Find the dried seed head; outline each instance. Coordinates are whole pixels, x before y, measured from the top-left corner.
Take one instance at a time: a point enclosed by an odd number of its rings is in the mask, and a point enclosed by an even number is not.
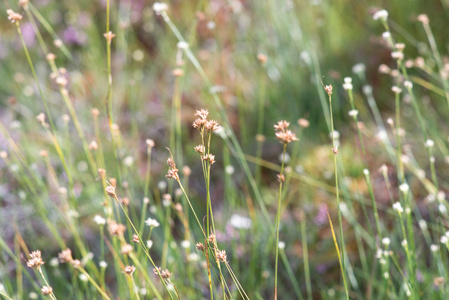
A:
[[[118,223],[113,220],[108,220],[108,230],[111,236],[123,236],[123,235],[126,230],[126,226]]]
[[[98,174],[99,178],[103,179],[104,178],[105,178],[106,171],[104,169],[100,168],[98,170]]]
[[[167,164],[169,167],[169,169],[166,176],[168,178],[174,179],[177,181],[179,180],[179,176],[178,171],[179,171],[176,167],[171,151],[167,148],[168,149],[170,153],[170,157],[167,160]]]
[[[176,165],[173,159],[173,157],[172,159],[171,157],[167,159],[167,165],[171,168],[176,168]]]
[[[208,110],[202,109],[199,110],[198,109],[194,115],[195,116],[197,116],[202,119],[206,120],[209,114]]]
[[[22,7],[26,7],[28,4],[29,0],[19,0],[19,6]]]
[[[277,178],[279,182],[284,182],[285,180],[285,175],[283,174],[277,174]]]
[[[169,270],[168,269],[162,270],[161,271],[161,267],[157,267],[159,268],[153,270],[154,274],[158,276],[159,276],[159,272],[161,276],[164,279],[169,279],[173,274],[169,272]]]
[[[276,137],[281,143],[286,144],[287,144],[293,141],[297,141],[298,139],[294,133],[289,130],[284,131],[286,132],[276,132],[275,135]]]
[[[27,266],[31,268],[38,268],[45,263],[44,262],[42,259],[41,254],[42,253],[38,250],[34,251],[32,251],[30,255],[30,258],[27,263]]]
[[[46,127],[47,125],[45,121],[45,114],[41,113],[40,114],[36,116],[37,121],[40,123],[41,123],[42,126]]]
[[[96,141],[92,141],[89,145],[89,149],[92,150],[98,150],[98,143],[97,145]]]
[[[212,233],[210,234],[208,239],[210,243],[215,244],[216,242],[216,236]]]
[[[41,150],[39,153],[40,156],[43,157],[48,157],[48,152],[45,150]]]
[[[266,63],[267,59],[267,55],[263,54],[264,53],[259,53],[257,56],[257,58],[263,66]]]
[[[116,35],[114,34],[110,31],[106,33],[105,32],[104,36],[108,42],[110,45],[112,40]]]
[[[180,77],[184,75],[184,71],[182,69],[178,68],[174,69],[172,72],[173,76],[178,77]]]
[[[301,118],[297,120],[298,124],[298,125],[304,128],[306,128],[310,126],[310,122],[307,119]]]
[[[427,25],[428,23],[429,25],[429,19],[427,15],[425,14],[420,14],[417,18],[418,21],[422,23]]]
[[[195,120],[192,125],[194,129],[195,128],[201,130],[202,128],[205,124],[207,122],[206,119],[199,118]]]
[[[217,121],[213,120],[210,120],[205,123],[205,128],[210,131],[212,132],[216,131],[219,127],[219,123]]]
[[[206,154],[208,155],[204,155],[202,158],[202,160],[206,161],[210,161],[209,162],[211,165],[215,163],[215,156],[211,154]]]
[[[70,250],[69,248],[64,250],[58,254],[58,257],[61,263],[71,262],[73,261],[71,249]]]
[[[227,258],[226,251],[224,250],[217,250],[216,253],[217,260],[218,259],[222,262],[226,263],[227,262]]]
[[[91,111],[91,113],[94,118],[98,117],[99,113],[99,110],[96,108],[92,108]]]
[[[126,274],[131,276],[135,271],[136,270],[135,266],[126,266],[124,270],[124,271]]]
[[[140,243],[140,242],[139,238],[137,234],[133,234],[132,239],[132,241],[136,243]]]
[[[182,212],[183,210],[183,208],[181,204],[180,203],[176,203],[175,205],[175,209],[179,212]]]
[[[72,267],[77,268],[81,266],[81,261],[77,259],[75,259],[71,261],[71,263]]]
[[[191,170],[188,166],[184,166],[182,170],[183,170],[184,177],[185,175],[186,177],[191,175]]]
[[[110,186],[109,184],[109,186],[105,188],[106,193],[110,196],[112,197],[116,197],[115,186],[111,184]]]
[[[199,250],[204,252],[205,248],[204,244],[199,242],[197,243],[196,244],[196,248]]]
[[[50,61],[54,61],[56,57],[56,55],[52,53],[48,53],[46,57],[47,60]]]
[[[168,178],[174,179],[174,180],[178,181],[179,179],[178,169],[169,169],[166,176]]]
[[[128,244],[124,244],[121,248],[121,253],[125,255],[127,255],[132,252],[133,248],[132,245]]]
[[[124,206],[128,206],[130,201],[129,202],[129,198],[127,197],[123,197],[121,200],[121,201]]]
[[[255,140],[260,143],[266,142],[265,141],[266,139],[264,135],[260,134],[258,134],[255,136]]]
[[[284,120],[280,120],[282,121],[278,121],[278,123],[274,125],[275,132],[276,131],[283,131],[283,132],[287,130],[289,128],[290,124],[290,123]]]
[[[195,148],[194,148],[196,152],[201,153],[199,154],[204,155],[205,151],[205,149],[204,145],[197,145],[199,146],[195,146]]]
[[[52,287],[48,286],[43,286],[41,289],[42,294],[45,296],[51,295],[53,292],[53,291]]]
[[[15,23],[15,22],[20,20],[22,19],[22,15],[19,14],[14,12],[13,10],[9,9],[7,9],[8,19],[12,22],[10,23]]]

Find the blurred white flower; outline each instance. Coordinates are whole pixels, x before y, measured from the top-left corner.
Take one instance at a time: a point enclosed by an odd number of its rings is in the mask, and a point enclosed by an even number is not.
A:
[[[160,224],[156,219],[148,218],[145,222],[148,226],[152,227],[156,227],[160,226]]]
[[[356,74],[364,73],[366,69],[365,65],[363,63],[359,63],[355,65],[352,68],[352,72]]]
[[[409,190],[409,185],[405,183],[404,183],[400,185],[399,188],[404,194],[408,192]]]
[[[49,263],[49,265],[53,267],[57,267],[59,264],[59,259],[55,257],[51,259]]]
[[[230,175],[234,174],[235,169],[234,168],[232,165],[227,165],[225,168],[225,170],[226,174]]]
[[[279,241],[278,245],[279,249],[285,249],[285,242],[281,241]]]
[[[189,254],[187,258],[189,262],[190,261],[198,261],[200,257],[199,256],[197,253],[193,252]]]
[[[79,279],[84,282],[87,282],[88,281],[88,277],[84,274],[79,274]]]
[[[184,41],[181,41],[177,43],[177,47],[180,49],[187,49],[189,47],[188,43]]]
[[[123,162],[126,167],[128,167],[132,166],[133,162],[134,164],[134,158],[132,156],[128,156],[124,158]]]
[[[229,224],[233,227],[237,229],[249,229],[251,226],[252,221],[248,218],[237,214],[233,214],[230,219],[229,222]]]
[[[353,109],[355,110],[350,110],[348,113],[348,115],[352,117],[356,117],[358,114],[358,110]]]
[[[181,243],[181,247],[185,249],[189,248],[190,246],[190,241],[186,240],[183,240]]]
[[[432,244],[430,247],[431,251],[435,253],[435,252],[439,251],[440,247],[438,245]]]
[[[153,10],[154,10],[156,14],[160,15],[163,12],[168,10],[168,4],[160,2],[155,2],[153,5]]]
[[[393,207],[393,209],[399,213],[403,213],[404,211],[401,205],[401,203],[397,202],[395,202],[392,207]]]
[[[425,146],[428,148],[432,148],[434,145],[434,141],[430,139],[427,139],[425,143]]]
[[[379,20],[386,21],[388,17],[388,11],[387,11],[383,9],[384,10],[380,10],[376,12],[373,16],[373,20]]]
[[[413,87],[413,83],[409,81],[404,81],[404,86],[408,89],[412,89]]]
[[[95,215],[93,219],[94,222],[98,225],[105,225],[106,223],[106,219],[99,215]]]

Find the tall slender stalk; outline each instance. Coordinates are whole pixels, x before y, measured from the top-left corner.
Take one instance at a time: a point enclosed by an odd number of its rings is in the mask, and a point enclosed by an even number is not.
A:
[[[346,296],[347,299],[349,299],[349,294],[348,287],[346,281],[345,251],[345,246],[343,230],[342,219],[340,205],[339,187],[338,178],[338,166],[337,162],[338,148],[335,142],[336,138],[335,135],[333,118],[332,101],[332,87],[333,86],[329,85],[324,87],[324,88],[328,95],[329,103],[330,118],[331,128],[332,150],[333,151],[334,171],[335,182],[337,203],[337,208],[339,225],[340,229],[341,249],[341,254],[340,258],[341,262],[342,274]]]
[[[282,193],[283,181],[282,179],[284,175],[284,170],[285,156],[287,144],[284,144],[282,158],[281,171],[279,175],[279,185],[278,204],[277,208],[276,225],[276,241],[275,248],[276,246],[275,267],[275,277],[274,298],[275,300],[277,299],[278,283],[278,267],[279,245],[279,238],[281,210],[281,205]]]
[[[274,126],[276,139],[277,138],[283,145],[282,159],[280,172],[277,176],[279,183],[278,204],[277,208],[276,227],[276,241],[275,248],[276,246],[275,267],[274,297],[275,300],[277,299],[278,287],[278,267],[279,245],[280,219],[281,217],[281,202],[283,194],[282,192],[283,186],[285,179],[284,171],[286,152],[287,146],[290,142],[299,140],[298,139],[295,134],[289,130],[290,123],[286,121],[280,121]]]

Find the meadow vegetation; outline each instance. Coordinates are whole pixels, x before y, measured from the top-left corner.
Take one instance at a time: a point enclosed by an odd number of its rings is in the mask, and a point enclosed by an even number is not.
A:
[[[308,299],[449,299],[449,214],[448,210],[449,166],[449,68],[447,19],[449,1],[374,1],[369,5],[363,1],[338,0],[278,1],[224,0],[151,2],[140,0],[112,1],[9,0],[2,2],[0,56],[0,299]]]

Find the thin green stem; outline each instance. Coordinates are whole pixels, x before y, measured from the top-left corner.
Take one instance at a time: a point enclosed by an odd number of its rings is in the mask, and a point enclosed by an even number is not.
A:
[[[278,284],[278,267],[279,245],[279,239],[280,223],[281,211],[282,189],[283,185],[285,157],[287,145],[287,143],[284,143],[283,148],[282,160],[281,169],[280,173],[278,177],[279,181],[278,208],[277,206],[276,228],[276,241],[275,248],[276,246],[275,267],[275,276],[274,299],[276,300],[277,298]]]
[[[348,287],[346,281],[345,253],[345,246],[343,230],[342,219],[340,205],[339,189],[338,176],[338,168],[337,161],[338,149],[336,146],[335,141],[336,137],[335,137],[333,117],[332,104],[331,92],[328,92],[329,100],[329,105],[331,125],[332,150],[334,154],[333,156],[334,164],[334,173],[336,190],[338,218],[340,230],[341,247],[341,260],[342,274],[346,296],[347,299],[349,299],[349,294]]]

